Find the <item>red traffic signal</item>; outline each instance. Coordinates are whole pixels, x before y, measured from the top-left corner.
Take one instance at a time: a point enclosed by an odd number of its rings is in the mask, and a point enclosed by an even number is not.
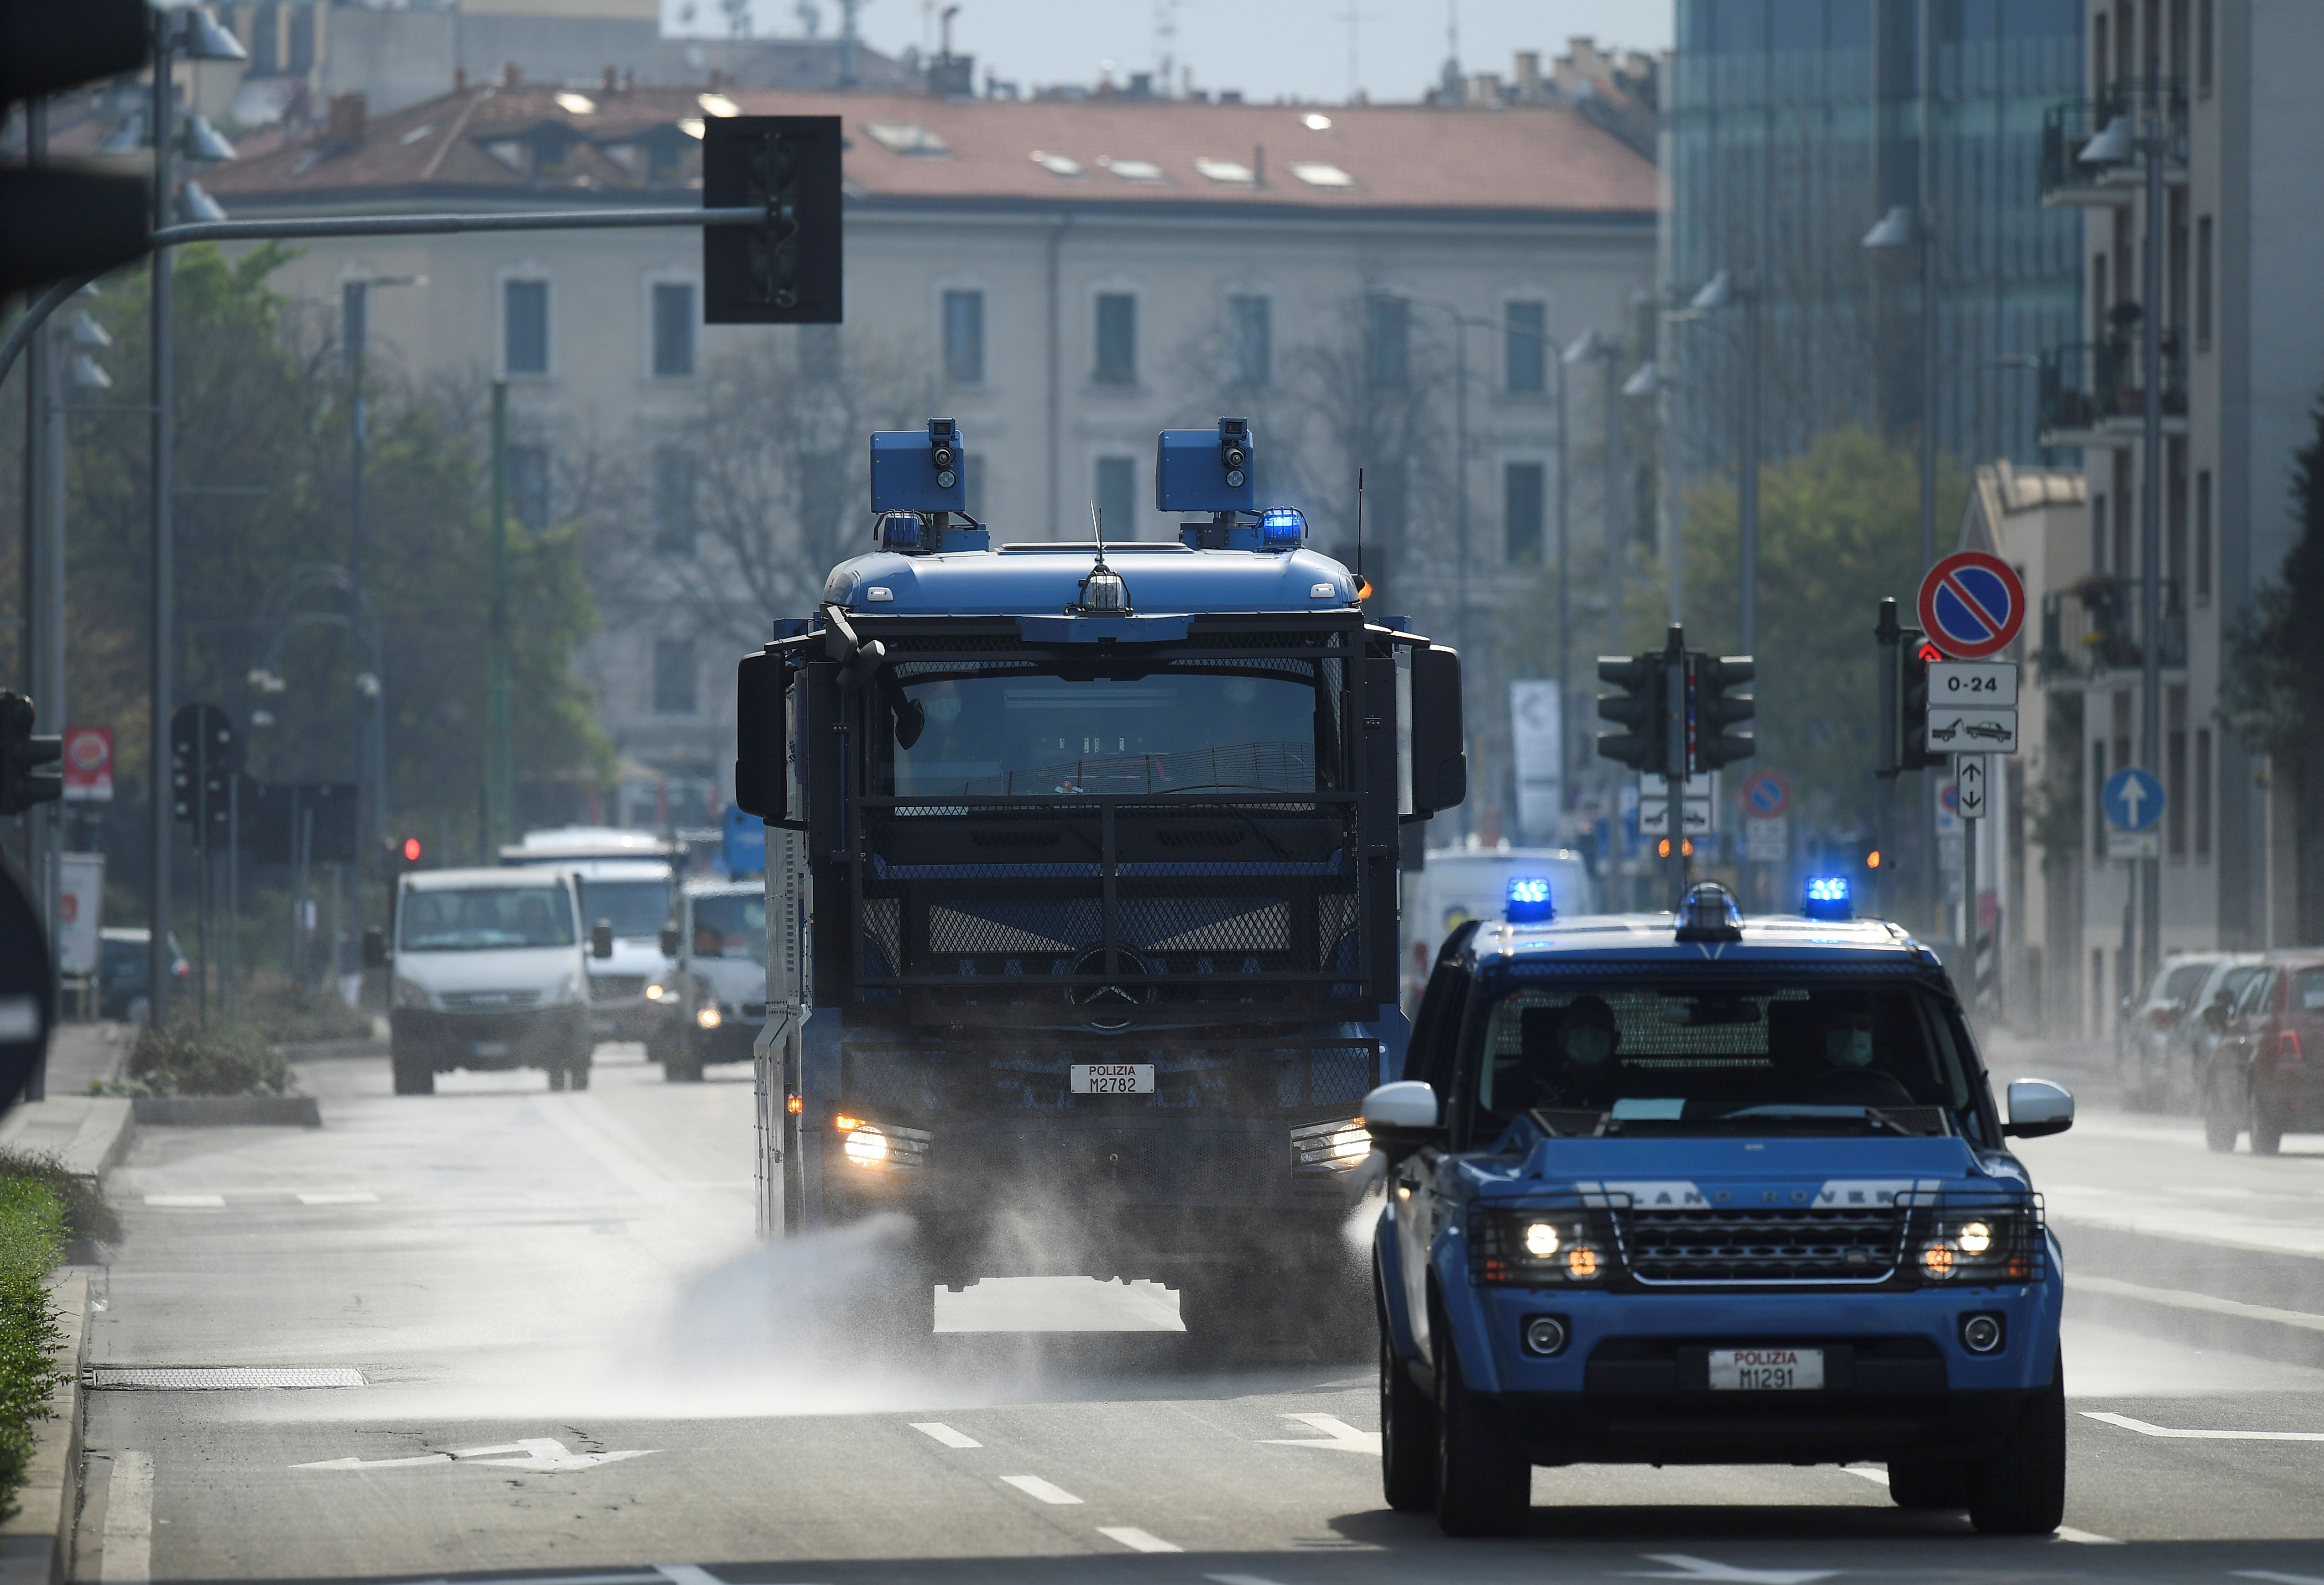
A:
[[[408,836],[403,840],[401,850],[402,859],[407,864],[419,862],[422,855],[422,843],[417,836]]]

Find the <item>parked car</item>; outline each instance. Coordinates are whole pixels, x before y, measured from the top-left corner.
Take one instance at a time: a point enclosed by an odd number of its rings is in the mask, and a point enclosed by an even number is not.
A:
[[[2207,1146],[2215,1152],[2232,1152],[2239,1134],[2247,1133],[2255,1155],[2276,1155],[2283,1133],[2324,1129],[2324,1078],[2305,1059],[2305,1046],[2313,1044],[2324,1054],[2324,954],[2275,956],[2264,963],[2231,1008],[2206,1007],[2202,1015],[2220,1034],[2205,1074],[2203,1114]]]
[[[2222,955],[2194,996],[2190,1012],[2178,1021],[2167,1044],[2168,1083],[2160,1101],[2164,1110],[2185,1116],[2202,1111],[2203,1077],[2221,1036],[2204,1012],[2216,1005],[2224,1010],[2232,1007],[2264,966],[2264,954],[2251,953]]]
[[[2125,1105],[2134,1110],[2156,1110],[2166,1105],[2171,1083],[2170,1059],[2173,1037],[2199,1005],[2197,995],[2223,959],[2218,954],[2167,955],[2142,1001],[2118,1024],[2116,1043],[2117,1074]]]
[[[106,927],[101,930],[98,966],[99,1018],[134,1022],[144,1021],[149,1005],[148,951],[152,934],[147,927]],[[190,967],[172,932],[169,939],[174,981],[182,986],[190,983]]]

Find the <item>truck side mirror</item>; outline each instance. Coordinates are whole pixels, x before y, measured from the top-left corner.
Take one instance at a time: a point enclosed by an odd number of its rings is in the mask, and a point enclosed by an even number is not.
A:
[[[681,933],[676,926],[665,926],[659,933],[659,945],[661,955],[674,959],[679,955],[681,945]]]
[[[1438,644],[1412,649],[1410,675],[1412,813],[1405,818],[1419,820],[1464,802],[1467,785],[1461,658],[1456,650]]]
[[[1432,1086],[1422,1080],[1396,1081],[1375,1088],[1366,1097],[1361,1109],[1362,1122],[1375,1145],[1394,1162],[1442,1138],[1439,1103]]]
[[[593,925],[590,939],[590,953],[593,957],[599,960],[609,959],[613,954],[614,939],[612,923],[609,918],[600,918]]]
[[[2006,1091],[2007,1120],[2003,1131],[2006,1135],[2017,1138],[2032,1138],[2061,1133],[2073,1126],[2075,1105],[2071,1093],[2052,1082],[2038,1079],[2021,1079],[2011,1083]]]
[[[389,960],[385,934],[380,926],[367,926],[363,931],[361,942],[361,960],[364,969],[376,969],[387,967]]]
[[[737,669],[737,755],[734,772],[734,801],[740,810],[770,822],[786,819],[787,712],[785,699],[786,663],[783,655],[763,651],[742,658]]]

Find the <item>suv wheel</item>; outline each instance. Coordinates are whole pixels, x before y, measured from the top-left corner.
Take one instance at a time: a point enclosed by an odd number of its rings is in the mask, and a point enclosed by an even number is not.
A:
[[[2268,1099],[2264,1088],[2255,1077],[2246,1080],[2248,1122],[2251,1149],[2255,1156],[2273,1156],[2278,1154],[2284,1128],[2280,1111]]]
[[[2052,1382],[2028,1402],[1999,1451],[1969,1467],[1969,1511],[1975,1528],[1986,1534],[2044,1534],[2054,1532],[2061,1521],[2066,1483],[2066,1432],[2061,1350],[2053,1360]]]
[[[1436,1510],[1441,1530],[1453,1536],[1500,1536],[1523,1533],[1530,1506],[1531,1464],[1510,1445],[1489,1403],[1466,1387],[1450,1328],[1439,1327],[1434,1332],[1438,1353]]]
[[[1434,1403],[1413,1380],[1410,1371],[1394,1356],[1391,1326],[1384,1298],[1377,1298],[1383,1497],[1393,1509],[1416,1512],[1434,1507],[1436,1497],[1437,1431]]]

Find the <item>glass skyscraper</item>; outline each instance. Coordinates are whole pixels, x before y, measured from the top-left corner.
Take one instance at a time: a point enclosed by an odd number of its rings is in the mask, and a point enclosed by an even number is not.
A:
[[[1932,193],[1937,261],[1937,447],[1960,461],[2072,462],[2038,446],[2034,357],[2044,346],[2077,340],[2081,299],[2080,211],[2042,205],[2038,182],[2044,110],[2083,91],[2080,0],[1676,0],[1675,51],[1663,99],[1663,151],[1668,208],[1660,263],[1665,305],[1677,309],[1722,268],[1763,300],[1762,457],[1774,462],[1827,429],[1858,424],[1906,440],[1921,421],[1918,248],[1866,249],[1864,235],[1893,207],[1919,208],[1920,4],[1933,41]],[[1739,317],[1729,311],[1665,326],[1659,347],[1676,427],[1665,459],[1682,487],[1733,474],[1738,452]]]

